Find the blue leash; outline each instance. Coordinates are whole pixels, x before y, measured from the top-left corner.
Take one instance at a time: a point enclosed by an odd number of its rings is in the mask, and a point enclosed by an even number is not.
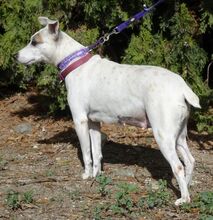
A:
[[[144,5],[144,10],[138,13],[131,18],[117,26],[110,32],[106,34],[97,40],[95,43],[88,46],[79,50],[68,56],[64,59],[58,64],[58,68],[61,70],[65,69],[66,67],[70,62],[78,57],[81,57],[85,55],[89,52],[96,48],[100,45],[102,45],[107,41],[108,41],[111,35],[118,34],[125,29],[131,24],[134,22],[139,20],[144,16],[151,11],[157,6],[165,0],[160,0],[154,4],[150,7],[148,8],[145,6]]]
[[[145,6],[144,5],[144,9],[143,11],[138,13],[128,20],[122,23],[116,27],[114,29],[116,33],[119,33],[129,26],[132,22],[140,20],[140,19],[152,10],[157,6],[165,0],[159,0],[159,1],[155,3],[155,4],[148,8]]]

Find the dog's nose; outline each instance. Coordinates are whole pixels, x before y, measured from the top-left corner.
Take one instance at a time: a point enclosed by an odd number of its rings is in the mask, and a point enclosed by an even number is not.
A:
[[[16,59],[17,61],[19,54],[20,53],[16,53],[12,55],[14,59]]]

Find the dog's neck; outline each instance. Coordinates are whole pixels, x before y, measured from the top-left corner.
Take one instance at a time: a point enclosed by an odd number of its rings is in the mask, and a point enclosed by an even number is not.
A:
[[[53,58],[53,62],[56,67],[57,65],[57,64],[61,62],[64,58],[82,48],[84,48],[85,47],[73,39],[68,35],[65,33],[61,31],[59,35],[59,37],[57,41],[57,46],[55,56]]]

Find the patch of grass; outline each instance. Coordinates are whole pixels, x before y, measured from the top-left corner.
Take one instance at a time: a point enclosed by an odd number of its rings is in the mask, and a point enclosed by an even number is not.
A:
[[[103,216],[107,214],[108,218],[109,220],[111,215],[111,217],[118,216],[125,216],[132,212],[132,208],[134,207],[135,203],[132,197],[131,196],[132,194],[137,192],[139,188],[135,185],[126,183],[122,183],[117,185],[116,190],[114,194],[114,198],[111,198],[115,201],[113,202],[106,202],[103,204],[99,204],[94,208],[93,217],[96,220],[103,219]],[[105,178],[101,177],[101,184],[102,188],[99,189],[101,193],[105,193],[102,195],[106,195],[106,183],[111,183],[111,179],[106,180]]]
[[[22,194],[18,192],[13,190],[9,190],[6,197],[6,204],[10,209],[14,210],[18,209],[22,207],[22,204],[28,204],[33,203],[33,192],[31,191],[27,191]]]
[[[162,207],[168,204],[170,199],[170,194],[167,190],[167,182],[159,179],[158,184],[158,190],[149,189],[147,195],[139,199],[139,188],[136,186],[138,185],[126,183],[118,184],[114,192],[113,201],[109,202],[105,202],[105,204],[98,204],[95,208],[93,214],[93,218],[96,220],[103,219],[103,216],[113,217],[117,216],[118,217],[125,216],[131,219],[137,219],[141,214],[145,212],[149,209],[156,207]]]
[[[161,207],[167,204],[168,204],[169,200],[171,196],[169,192],[167,190],[167,182],[164,180],[159,180],[158,183],[158,189],[156,190],[152,190],[150,186],[150,188],[146,197],[142,197],[138,202],[138,207],[142,208],[143,209],[151,209],[155,207]]]
[[[55,172],[51,170],[47,170],[45,174],[46,174],[47,177],[51,177],[55,175]]]
[[[72,200],[80,200],[81,197],[80,192],[79,190],[72,190],[74,191],[69,191],[68,193],[68,197]]]
[[[22,201],[27,204],[33,203],[33,192],[31,191],[27,191],[23,193],[23,196]]]
[[[8,191],[6,199],[6,205],[10,208],[14,210],[19,208],[21,207],[21,203],[20,194],[21,193],[11,190],[9,191]]]
[[[131,196],[132,193],[136,193],[138,191],[138,187],[135,185],[133,184],[123,183],[118,185],[118,189],[116,193],[115,194],[115,203],[110,207],[113,213],[118,214],[123,214],[127,212],[131,212],[134,205],[134,202]]]
[[[103,219],[102,214],[107,211],[107,210],[109,207],[109,205],[105,204],[101,204],[100,206],[100,204],[96,206],[94,210],[93,219],[96,220],[102,220]]]
[[[211,191],[207,192],[203,192],[199,193],[199,195],[190,203],[183,204],[181,207],[181,209],[187,212],[190,212],[195,210],[199,213],[200,213],[199,219],[202,220],[208,220],[213,219],[213,192]]]
[[[199,218],[199,220],[213,220],[213,215],[211,215],[201,214]]]
[[[103,197],[110,194],[110,190],[108,189],[107,188],[108,185],[112,182],[111,178],[108,177],[104,175],[100,175],[96,177],[96,180],[99,184],[98,191],[101,195]]]

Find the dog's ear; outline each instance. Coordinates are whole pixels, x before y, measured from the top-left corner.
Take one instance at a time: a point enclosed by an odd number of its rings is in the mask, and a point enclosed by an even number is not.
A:
[[[51,34],[58,35],[59,27],[59,22],[56,20],[57,21],[49,20],[48,25],[48,29]]]
[[[54,35],[55,39],[57,39],[59,31],[59,22],[56,20],[52,20],[46,17],[39,17],[38,19],[41,25],[46,26],[47,26],[50,33],[51,34],[55,35],[55,37]]]
[[[46,17],[38,17],[38,19],[39,23],[43,26],[46,26],[48,23],[49,19]]]

